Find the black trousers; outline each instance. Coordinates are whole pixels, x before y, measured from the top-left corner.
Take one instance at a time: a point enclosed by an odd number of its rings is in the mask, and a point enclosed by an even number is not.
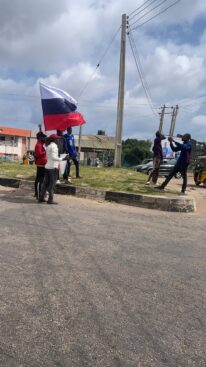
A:
[[[69,158],[67,161],[67,162],[65,170],[63,177],[63,178],[67,180],[70,175],[71,162]],[[76,177],[79,177],[79,162],[77,158],[75,157],[76,158],[71,158],[71,159],[73,162],[75,166],[76,170]]]
[[[45,173],[45,167],[39,167],[37,166],[36,176],[35,183],[35,195],[38,200],[40,195],[42,184],[44,179]]]
[[[187,171],[188,165],[183,166],[177,165],[175,165],[169,174],[166,179],[161,185],[162,188],[166,187],[166,186],[173,177],[179,172],[181,173],[183,180],[182,188],[182,192],[184,192],[186,191],[187,183]]]
[[[54,192],[56,184],[57,179],[58,169],[54,168],[56,169],[45,169],[45,173],[44,180],[42,185],[42,189],[40,195],[40,200],[44,199],[47,190],[49,194],[49,198],[48,201],[53,201]]]

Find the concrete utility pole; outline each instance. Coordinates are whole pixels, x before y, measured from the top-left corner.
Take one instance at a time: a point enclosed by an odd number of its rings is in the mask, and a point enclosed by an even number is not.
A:
[[[175,126],[176,124],[176,120],[179,108],[179,106],[177,105],[174,107],[173,108],[171,123],[170,128],[169,135],[172,136],[174,135]]]
[[[122,128],[123,122],[124,100],[124,95],[125,73],[125,64],[126,42],[126,29],[127,19],[126,14],[122,14],[122,21],[121,42],[120,60],[119,79],[118,99],[117,112],[116,134],[114,164],[116,168],[117,168],[121,167],[121,163],[122,141]]]
[[[164,105],[161,109],[160,117],[159,132],[162,133],[163,125],[164,118],[166,106]]]

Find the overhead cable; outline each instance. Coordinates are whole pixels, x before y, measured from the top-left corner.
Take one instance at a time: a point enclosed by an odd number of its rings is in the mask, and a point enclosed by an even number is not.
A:
[[[137,50],[136,46],[131,30],[130,31],[128,34],[129,41],[132,52],[137,69],[141,82],[143,88],[150,107],[152,111],[156,118],[157,118],[156,110],[155,112],[154,109],[148,85],[145,78],[144,77],[143,71],[140,60],[137,56]],[[135,48],[136,50],[136,55],[135,52]]]
[[[144,18],[148,15],[153,12],[153,10],[157,9],[159,7],[163,4],[169,0],[162,0],[161,2],[147,12],[137,19],[132,23],[130,25],[131,27],[138,22],[140,22],[138,21]]]
[[[105,50],[102,56],[97,64],[95,69],[92,73],[88,79],[88,80],[85,84],[77,98],[78,99],[80,98],[90,82],[96,73],[98,68],[99,68],[102,62],[109,50],[121,28],[121,26],[119,26],[117,30],[111,40],[108,46]]]
[[[140,14],[149,7],[155,2],[158,0],[152,0],[151,3],[150,3],[146,6],[144,7],[140,10],[132,15],[133,16],[128,16],[128,17],[130,21],[136,17],[136,16]]]
[[[175,5],[181,1],[182,0],[178,0],[176,1],[169,6],[164,9],[147,20],[145,22],[141,23],[135,27],[130,30],[135,30],[144,25],[161,14],[167,11],[167,10]]]
[[[35,103],[39,103],[39,96],[30,95],[26,95],[11,93],[1,93],[0,91],[0,100],[7,97],[8,101],[14,101],[14,99],[12,98],[8,99],[8,97],[18,97],[18,99],[15,99],[15,103],[21,102],[25,100],[29,100],[31,102]],[[99,109],[107,109],[111,107],[112,108],[116,106],[116,102],[102,101],[104,102],[97,102],[86,100],[81,100],[81,103],[80,101],[79,106],[85,107],[90,106],[92,105],[94,108]],[[138,108],[136,107],[142,108],[146,108],[144,107],[149,105],[145,103],[129,103],[125,102],[125,106],[127,106],[130,108]],[[156,109],[158,109],[158,107],[153,107]]]
[[[129,14],[129,17],[137,11],[141,9],[143,6],[144,8],[144,4],[145,5],[151,0],[146,0],[142,5],[137,8]]]

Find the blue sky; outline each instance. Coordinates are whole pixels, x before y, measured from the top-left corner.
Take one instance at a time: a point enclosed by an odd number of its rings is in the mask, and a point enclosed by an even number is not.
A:
[[[0,49],[1,53],[0,66],[0,125],[35,129],[42,120],[42,115],[38,83],[40,79],[46,83],[64,89],[79,101],[79,111],[83,113],[87,122],[82,132],[94,134],[100,129],[105,130],[108,135],[114,135],[116,126],[116,111],[118,84],[120,40],[120,31],[116,36],[105,56],[104,55],[121,22],[121,16],[124,12],[128,15],[134,10],[141,6],[141,16],[150,11],[149,18],[176,1],[167,0],[157,9],[152,12],[152,8],[163,1],[159,0],[152,4],[152,0],[128,0],[126,4],[124,0],[100,1],[80,0],[73,2],[62,0],[55,2],[48,0],[13,0],[12,4],[6,0],[0,0],[1,5],[0,22]],[[175,5],[132,32],[144,74],[150,93],[153,111],[148,103],[127,38],[126,69],[124,123],[123,126],[123,138],[152,138],[159,125],[159,108],[164,104],[171,106],[179,103],[180,108],[177,120],[176,133],[191,132],[192,136],[199,140],[206,140],[206,98],[197,98],[201,95],[206,95],[206,28],[205,23],[206,3],[201,0],[181,0]],[[165,134],[169,133],[170,115],[165,120]],[[100,67],[95,71],[97,63],[101,60]],[[130,23],[138,20],[138,14]],[[146,15],[142,20],[148,20]],[[83,88],[84,92],[80,95]]]
[[[169,39],[173,39],[176,43],[182,45],[180,44],[187,43],[193,45],[198,45],[205,30],[206,18],[206,14],[202,15],[201,15],[196,19],[195,19],[191,27],[191,24],[187,21],[183,23],[170,25],[166,27],[165,28],[165,23],[162,27],[161,25],[157,28],[158,27],[152,25],[151,21],[150,26],[147,32],[151,37],[154,37],[158,39],[162,42],[162,41],[166,41]]]

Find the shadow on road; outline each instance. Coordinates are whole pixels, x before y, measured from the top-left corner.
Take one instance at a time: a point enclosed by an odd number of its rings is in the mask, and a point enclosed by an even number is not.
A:
[[[37,203],[34,197],[32,197],[30,193],[30,196],[29,193],[20,191],[13,191],[13,192],[5,190],[1,190],[0,193],[0,201],[15,203],[29,204],[33,203],[33,204]]]

